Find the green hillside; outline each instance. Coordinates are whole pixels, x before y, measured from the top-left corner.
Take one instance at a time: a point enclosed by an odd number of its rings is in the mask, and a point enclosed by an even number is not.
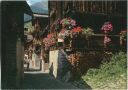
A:
[[[127,86],[127,57],[126,53],[122,52],[118,52],[120,53],[113,54],[113,55],[110,62],[103,62],[103,63],[99,69],[90,69],[85,76],[82,77],[84,81],[86,81],[92,88],[93,89],[98,89],[96,90],[102,89],[107,90],[111,90],[118,89],[116,90],[122,89],[120,90],[124,89],[123,90],[125,89],[126,90]]]

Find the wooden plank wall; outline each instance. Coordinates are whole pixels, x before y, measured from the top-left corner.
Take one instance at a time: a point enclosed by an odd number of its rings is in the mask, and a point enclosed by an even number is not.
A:
[[[77,13],[75,16],[76,21],[77,19],[78,24],[79,24],[85,27],[89,25],[93,26],[95,30],[99,32],[98,30],[105,21],[107,20],[111,21],[114,25],[114,31],[112,32],[119,33],[120,31],[120,29],[122,29],[126,28],[127,22],[126,20],[127,16],[127,2],[125,1],[78,1],[72,0],[74,1],[61,1],[61,4],[60,1],[50,1],[49,6],[50,9],[55,8],[57,12],[56,13],[56,18],[55,20],[61,17],[62,18],[64,17],[67,11],[69,11],[69,9],[76,9]],[[54,21],[53,22],[51,18],[50,23],[52,24]]]
[[[82,12],[98,13],[109,14],[115,14],[113,13],[121,15],[123,14],[127,14],[124,12],[121,13],[121,11],[123,8],[125,12],[126,8],[126,2],[124,1],[77,1],[79,0],[75,1],[74,0],[72,1],[68,2],[70,1],[64,1],[63,3],[63,7],[65,10],[68,6],[69,8],[69,5],[72,5],[72,7],[76,8],[77,11]],[[71,3],[73,4],[70,4]]]
[[[127,6],[126,1],[82,1],[74,0],[72,1],[62,1],[62,5],[60,5],[59,5],[58,1],[54,1],[49,4],[50,8],[55,8],[56,10],[61,7],[62,8],[61,11],[63,12],[60,12],[58,11],[56,16],[61,15],[62,15],[63,18],[65,14],[68,10],[73,9],[75,9],[77,13],[75,14],[74,18],[80,26],[87,27],[89,26],[94,30],[95,34],[100,34],[102,33],[101,30],[100,31],[102,25],[107,21],[111,21],[113,23],[113,27],[114,27],[112,32],[110,33],[113,35],[119,35],[119,34],[122,29],[126,29],[127,25],[127,14],[126,16],[127,10]],[[118,42],[113,42],[113,47],[119,47],[119,37],[112,36],[112,41],[116,41]],[[101,38],[100,36],[95,36],[98,44],[99,41],[101,43],[103,48],[103,42],[104,36],[103,38],[102,36],[102,40],[97,38]],[[94,44],[94,41],[96,40],[92,40],[93,44]],[[58,14],[58,13],[62,13],[62,14]],[[96,47],[98,46],[94,46],[92,47]]]
[[[60,7],[64,8],[61,10],[64,12],[68,9],[72,9],[68,7],[72,7],[76,9],[77,11],[82,12],[96,13],[109,14],[122,15],[120,16],[125,15],[126,15],[126,12],[125,12],[127,9],[127,2],[125,1],[84,1],[72,0],[74,1],[70,0],[72,1],[61,1],[63,4],[62,3],[61,7],[59,5],[60,1],[54,1],[50,1],[49,6],[50,8],[54,8],[58,9],[56,8],[62,8]]]

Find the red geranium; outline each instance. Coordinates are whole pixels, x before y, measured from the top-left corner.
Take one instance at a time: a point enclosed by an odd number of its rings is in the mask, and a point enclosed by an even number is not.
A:
[[[82,32],[82,28],[81,27],[77,27],[73,29],[72,30],[73,33]]]
[[[47,37],[48,38],[52,38],[54,35],[54,33],[50,33],[52,34],[48,34]]]

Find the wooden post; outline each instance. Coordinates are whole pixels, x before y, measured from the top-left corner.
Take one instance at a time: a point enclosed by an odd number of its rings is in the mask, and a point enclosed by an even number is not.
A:
[[[102,7],[101,6],[102,9],[102,14],[104,11],[104,2],[103,0],[101,5]]]
[[[108,1],[105,1],[105,9],[107,15],[108,13]]]
[[[85,12],[85,1],[82,1],[83,5],[83,12]]]
[[[87,8],[89,8],[88,4],[88,0],[86,3],[86,9],[88,13],[89,9]]]

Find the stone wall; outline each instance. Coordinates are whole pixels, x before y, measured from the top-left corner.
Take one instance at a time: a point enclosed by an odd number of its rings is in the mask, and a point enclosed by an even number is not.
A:
[[[53,50],[55,51],[50,51],[49,54],[49,68],[52,68],[53,67],[53,74],[56,79],[57,75],[58,65],[58,50]],[[52,65],[53,65],[54,66],[52,66]]]

